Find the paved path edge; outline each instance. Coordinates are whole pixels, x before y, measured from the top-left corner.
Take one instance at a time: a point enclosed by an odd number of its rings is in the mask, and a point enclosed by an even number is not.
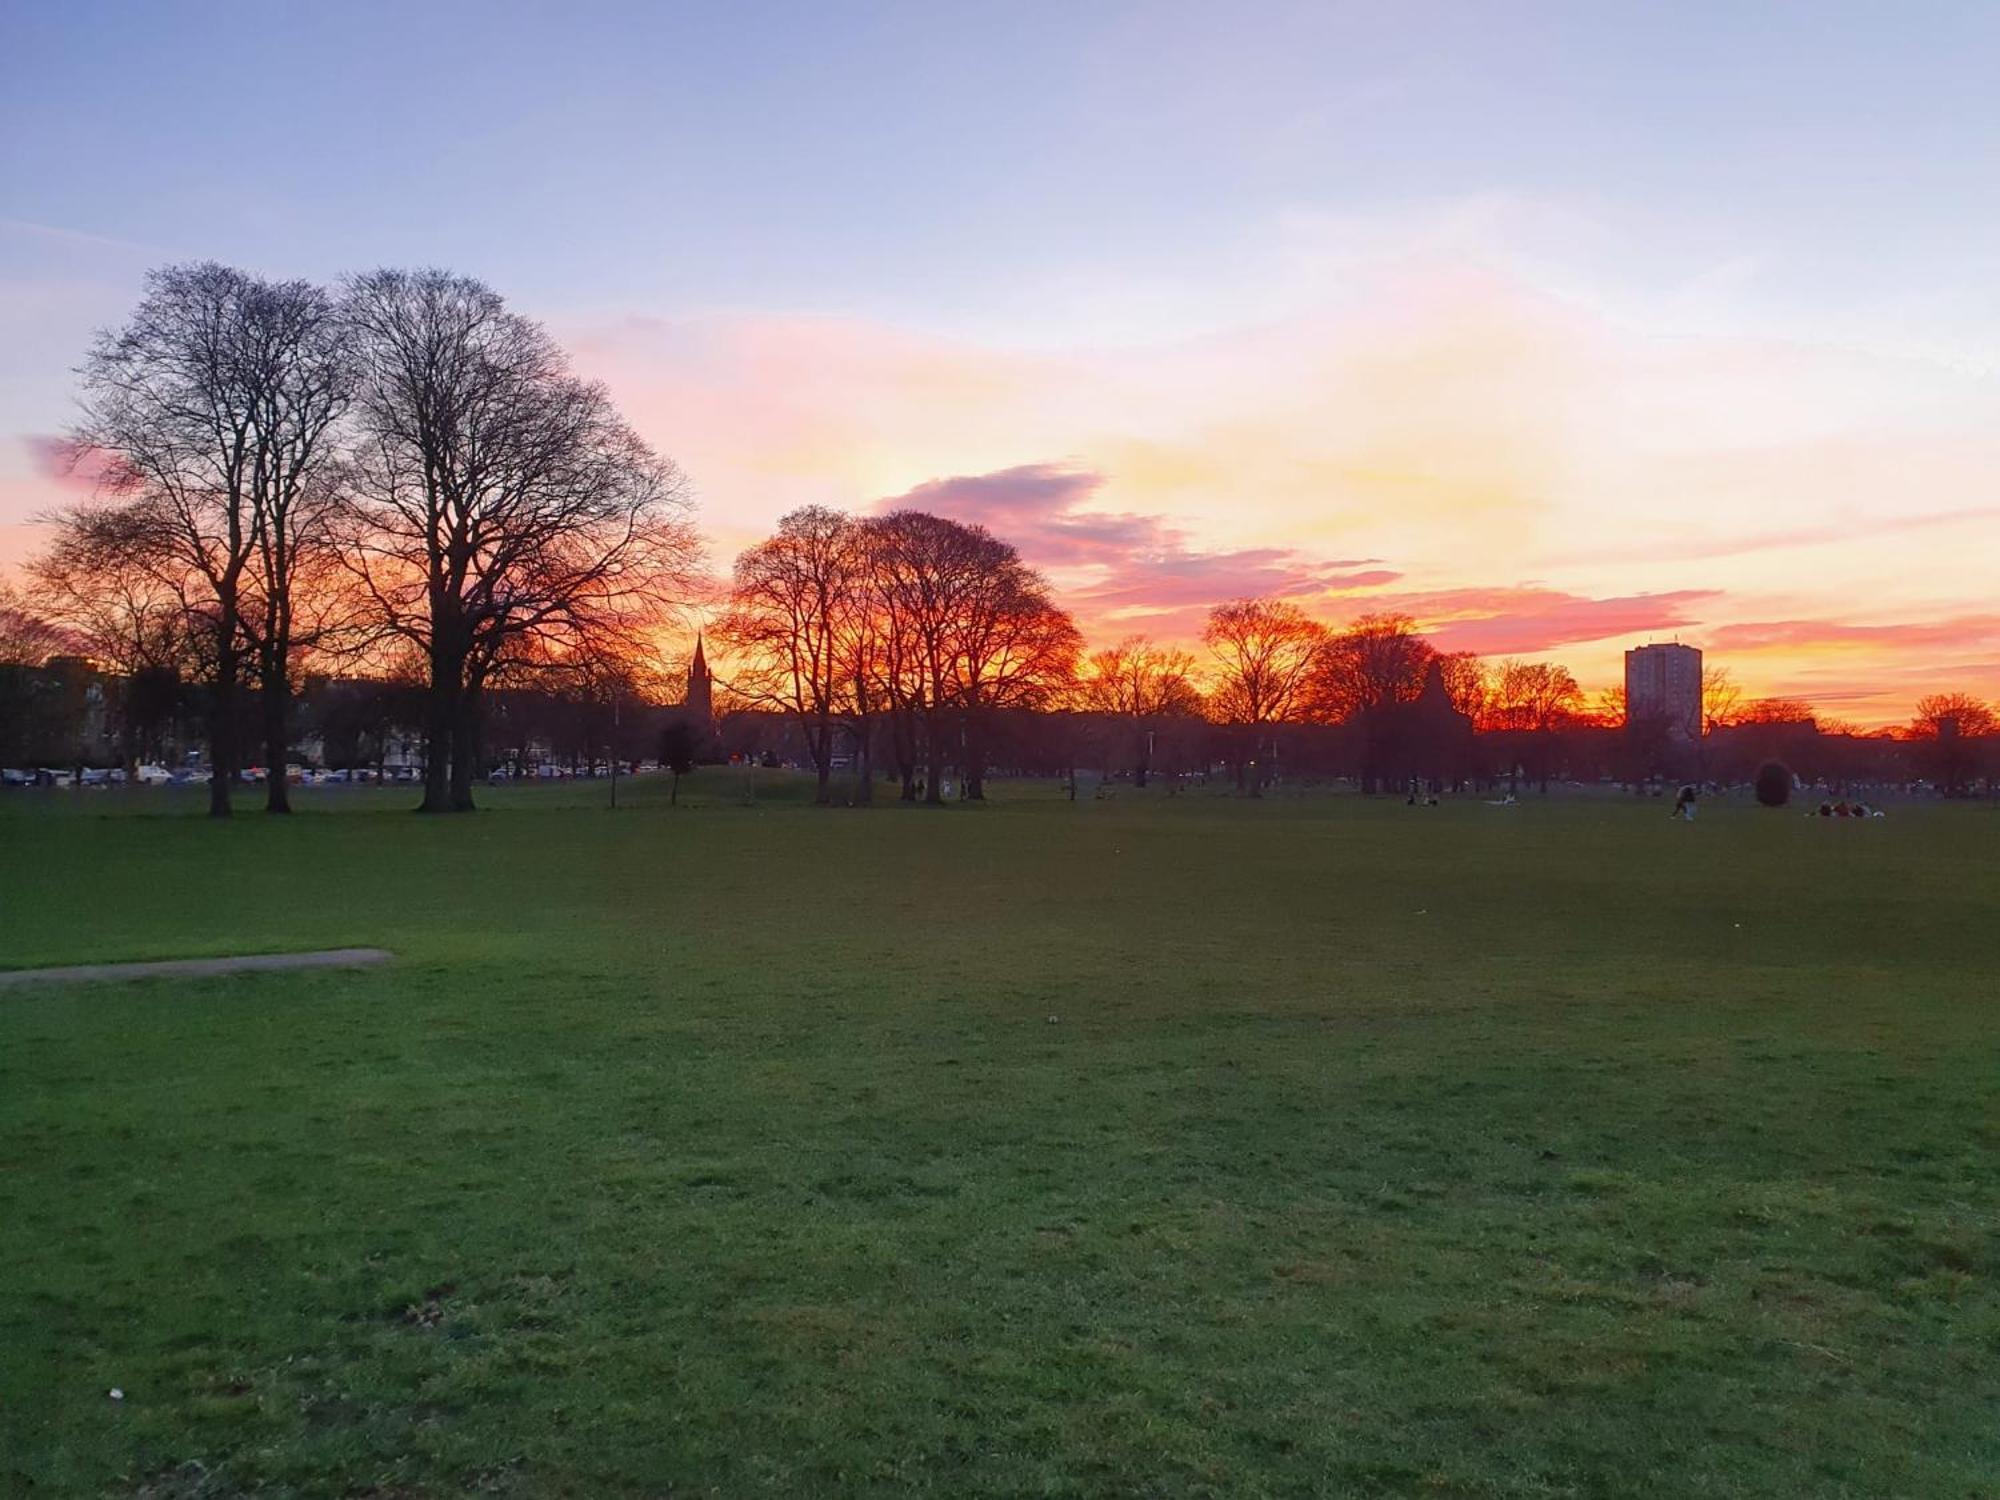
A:
[[[223,976],[251,972],[370,967],[386,963],[394,956],[387,950],[372,948],[348,948],[342,949],[159,961],[111,963],[0,971],[0,989],[40,984],[123,981],[156,978],[191,978]]]

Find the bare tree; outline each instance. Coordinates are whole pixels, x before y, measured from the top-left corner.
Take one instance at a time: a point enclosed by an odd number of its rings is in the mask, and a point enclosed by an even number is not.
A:
[[[106,672],[119,680],[118,715],[120,753],[128,778],[136,775],[141,750],[171,713],[188,651],[188,616],[185,599],[163,584],[147,554],[147,534],[125,510],[87,506],[70,508],[49,518],[55,529],[49,545],[26,568],[48,610]]]
[[[1238,746],[1237,777],[1239,788],[1245,784],[1247,763],[1256,763],[1257,774],[1249,780],[1250,794],[1261,797],[1265,768],[1259,760],[1261,741],[1269,726],[1291,719],[1305,706],[1313,673],[1327,638],[1326,628],[1293,604],[1277,600],[1241,599],[1213,607],[1201,638],[1217,664],[1218,677],[1210,697],[1211,713],[1221,722],[1238,728],[1247,738],[1247,748]]]
[[[1528,662],[1512,659],[1499,663],[1487,721],[1488,727],[1506,733],[1531,754],[1541,791],[1547,790],[1555,736],[1574,719],[1585,701],[1582,690],[1568,669],[1558,664]],[[1510,782],[1519,774],[1520,756],[1510,757]]]
[[[960,711],[964,797],[983,801],[988,737],[994,716],[1009,710],[1038,710],[1058,698],[1072,682],[1082,642],[1072,619],[1055,602],[1046,580],[1021,560],[1013,547],[977,527],[965,528],[969,578],[953,635],[949,699]]]
[[[1418,696],[1435,649],[1417,632],[1414,620],[1405,614],[1363,614],[1330,638],[1317,658],[1309,691],[1315,715],[1331,722],[1343,722],[1398,703],[1413,701]]]
[[[883,680],[909,736],[904,774],[904,800],[915,796],[913,776],[918,769],[925,771],[925,801],[940,803],[947,751],[946,716],[955,694],[956,633],[975,565],[967,527],[921,511],[897,511],[872,523],[870,555],[875,592],[885,616],[887,667]]]
[[[512,667],[578,650],[595,638],[632,642],[688,592],[699,553],[680,474],[622,422],[602,385],[577,379],[549,335],[480,282],[441,271],[381,270],[350,281],[344,304],[359,363],[358,444],[345,554],[383,629],[422,650],[429,674],[424,811],[471,810],[483,692]]]
[[[1417,700],[1437,650],[1419,633],[1411,616],[1394,613],[1372,613],[1359,616],[1327,640],[1317,657],[1307,692],[1309,714],[1325,722],[1352,724],[1360,742],[1360,771],[1363,790],[1373,794],[1391,777],[1403,774],[1399,707]]]
[[[129,556],[143,560],[159,586],[182,599],[190,632],[201,636],[210,698],[211,816],[230,814],[230,785],[240,762],[236,723],[241,685],[254,672],[264,689],[266,751],[271,763],[267,810],[287,811],[284,777],[298,565],[322,533],[331,431],[345,403],[346,367],[337,325],[324,292],[304,282],[273,283],[212,262],[155,271],[135,315],[123,329],[100,334],[82,367],[85,416],[76,433],[78,451],[103,458],[107,488],[120,504]]]
[[[836,731],[845,718],[857,675],[852,656],[865,582],[865,554],[853,523],[840,511],[808,506],[783,516],[776,534],[743,552],[736,561],[728,608],[715,632],[741,656],[745,666],[730,679],[732,688],[753,701],[780,709],[796,718],[816,770],[816,802],[827,804]]]
[[[1748,725],[1816,725],[1819,716],[1813,705],[1803,699],[1783,697],[1773,697],[1748,701],[1740,711],[1732,716],[1731,722]]]
[[[860,543],[866,556],[861,614],[850,631],[850,673],[857,687],[857,710],[866,705],[870,728],[875,717],[886,717],[889,743],[904,802],[917,800],[927,727],[934,716],[928,665],[940,659],[944,648],[944,615],[930,576],[939,570],[931,555],[942,551],[942,535],[933,536],[935,518],[918,512],[901,512],[859,523]]]
[[[39,667],[64,649],[67,642],[65,631],[56,621],[4,584],[0,582],[0,666]]]
[[[847,725],[855,747],[855,776],[852,800],[856,805],[871,805],[874,793],[874,749],[878,722],[888,713],[893,733],[896,727],[892,650],[892,628],[875,563],[877,534],[869,524],[850,522],[847,535],[854,566],[852,586],[839,596],[832,622],[832,641],[837,679],[841,682]],[[914,763],[906,756],[901,764]]]
[[[1080,636],[1040,575],[1023,563],[1013,547],[980,528],[917,511],[899,511],[866,523],[862,535],[873,618],[858,641],[875,667],[872,675],[891,711],[906,800],[915,796],[913,780],[920,767],[926,772],[926,801],[941,802],[945,766],[959,766],[967,799],[983,798],[986,740],[994,715],[1005,710],[1038,708],[1068,685],[1080,648]]]
[[[1485,715],[1494,690],[1493,675],[1485,661],[1471,651],[1442,653],[1438,658],[1445,686],[1453,707],[1477,724]]]
[[[1941,791],[1948,797],[1965,793],[1987,741],[2000,731],[2000,716],[1983,700],[1961,691],[1927,695],[1917,700],[1915,716],[1904,734],[1920,745],[1920,756]]]
[[[1699,734],[1708,735],[1733,722],[1743,698],[1742,691],[1727,667],[1705,666],[1701,676],[1701,723],[1697,728]]]
[[[1144,636],[1131,636],[1112,647],[1091,654],[1080,679],[1077,700],[1082,709],[1124,722],[1129,731],[1134,786],[1145,787],[1152,764],[1152,743],[1161,719],[1198,717],[1202,709],[1202,697],[1193,680],[1195,661],[1188,652],[1159,646]]]

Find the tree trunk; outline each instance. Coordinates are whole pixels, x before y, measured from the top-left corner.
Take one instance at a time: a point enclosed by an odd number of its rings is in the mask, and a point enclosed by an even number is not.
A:
[[[225,644],[219,647],[211,704],[209,743],[211,766],[209,817],[226,818],[232,815],[231,786],[236,770],[235,734],[237,653],[233,645]],[[224,633],[233,636],[234,626],[231,620]]]
[[[288,685],[282,682],[273,683],[268,672],[262,685],[262,710],[267,771],[266,813],[271,814],[287,814],[291,811],[286,771],[288,756]]]
[[[428,813],[444,813],[451,809],[449,782],[452,752],[456,674],[445,662],[434,656],[431,669],[432,679],[427,696],[425,730],[424,794],[418,811]]]
[[[856,805],[873,805],[872,746],[871,722],[863,717],[855,731],[856,752],[855,759],[857,778],[854,800]]]
[[[469,680],[460,693],[452,725],[450,766],[449,807],[454,812],[474,812],[473,780],[476,769],[482,705],[481,685]]]
[[[928,726],[928,783],[924,800],[930,805],[942,805],[943,800],[942,789],[944,753],[938,724],[933,719]]]
[[[125,677],[119,735],[121,764],[129,787],[137,784],[139,756],[138,731],[133,710],[134,683],[137,673],[133,672]]]
[[[961,741],[961,751],[964,762],[962,769],[964,778],[963,795],[966,801],[984,801],[984,750],[980,729],[969,722],[964,728]]]
[[[831,738],[830,727],[823,722],[809,738],[809,743],[815,764],[816,780],[815,805],[824,806],[830,804]]]

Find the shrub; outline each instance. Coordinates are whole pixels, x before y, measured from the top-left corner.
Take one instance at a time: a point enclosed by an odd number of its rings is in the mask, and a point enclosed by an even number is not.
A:
[[[1755,780],[1755,794],[1759,803],[1768,807],[1783,807],[1788,803],[1793,783],[1792,775],[1784,765],[1774,761],[1764,764],[1757,773]]]

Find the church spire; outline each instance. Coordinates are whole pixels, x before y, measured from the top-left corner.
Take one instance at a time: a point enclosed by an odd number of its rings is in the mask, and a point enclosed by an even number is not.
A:
[[[712,679],[706,665],[703,632],[698,628],[696,646],[690,663],[683,707],[703,731],[709,730],[713,722],[712,697]]]

